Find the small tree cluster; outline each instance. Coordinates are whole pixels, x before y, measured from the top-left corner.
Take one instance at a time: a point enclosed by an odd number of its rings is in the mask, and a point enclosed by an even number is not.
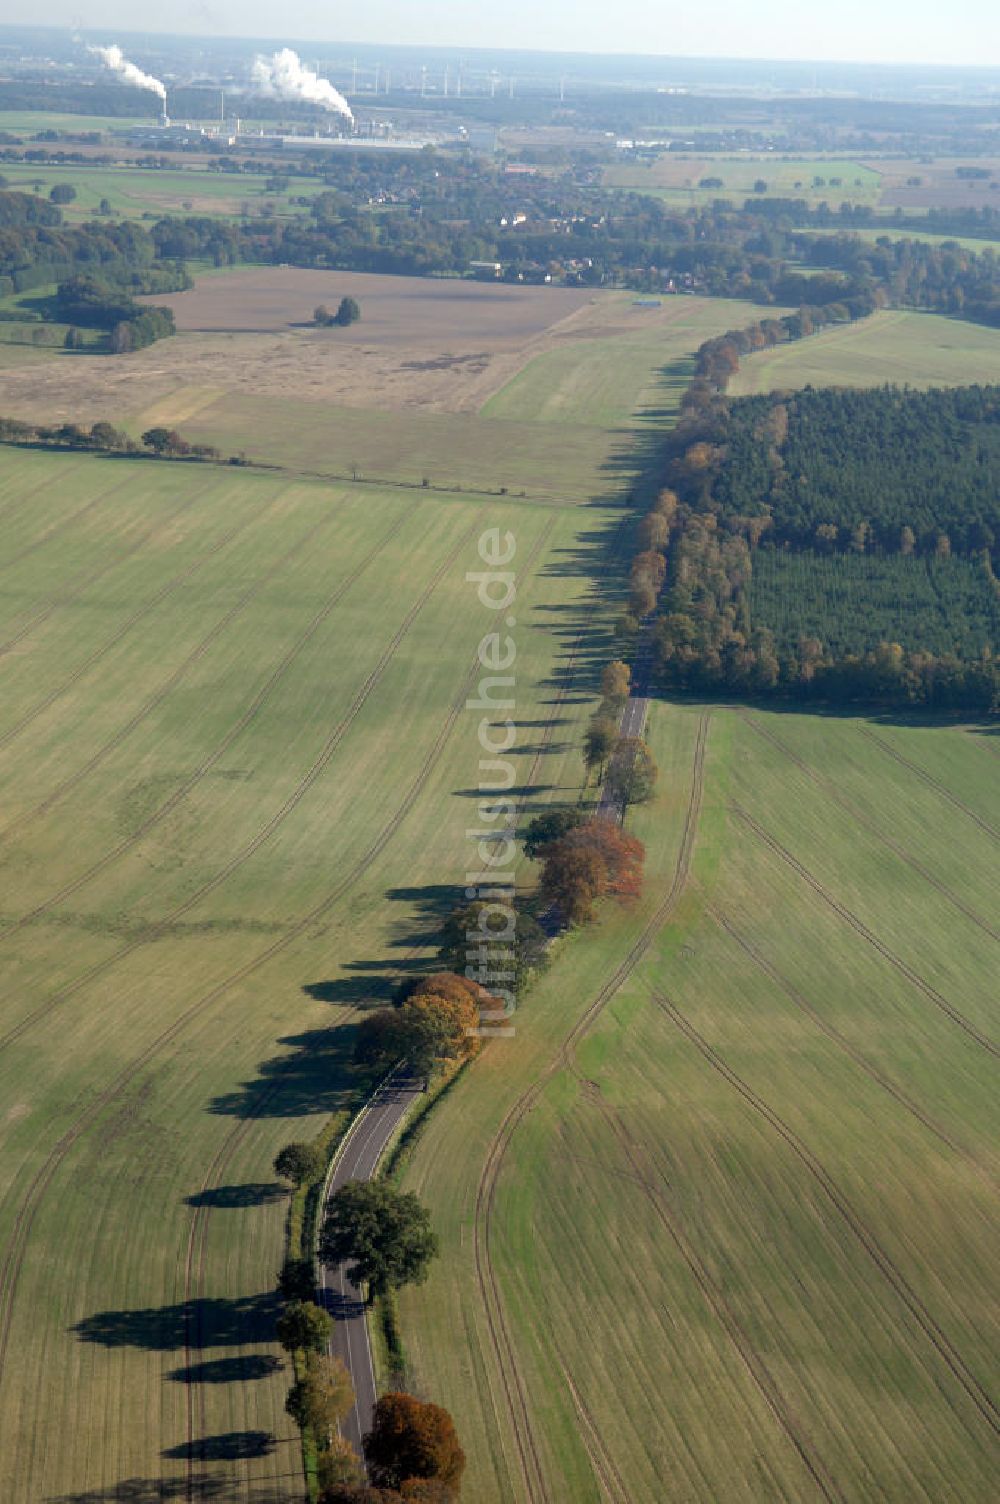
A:
[[[408,1394],[395,1392],[383,1395],[374,1408],[372,1429],[364,1439],[365,1456],[371,1478],[376,1487],[398,1490],[401,1497],[408,1500],[457,1499],[466,1461],[452,1418],[445,1408],[429,1402],[423,1402]]]
[[[293,1386],[286,1399],[285,1410],[301,1428],[310,1427],[318,1446],[327,1449],[336,1438],[338,1423],[354,1406],[355,1396],[349,1373],[342,1360],[324,1353],[310,1352],[307,1357],[303,1375]]]
[[[430,1261],[438,1253],[438,1241],[426,1210],[414,1194],[400,1192],[382,1180],[372,1182],[348,1181],[330,1198],[320,1240],[320,1257],[328,1265],[351,1261],[346,1273],[353,1284],[367,1284],[369,1303],[392,1287],[424,1281]]]
[[[440,958],[444,964],[459,974],[481,978],[495,988],[502,986],[517,996],[525,989],[531,977],[545,967],[547,939],[536,919],[512,898],[509,905],[504,905],[505,912],[498,913],[496,906],[479,900],[459,905],[448,915],[441,929]]]
[[[581,809],[572,807],[557,807],[534,817],[529,823],[524,834],[523,845],[524,854],[531,860],[536,860],[541,856],[545,848],[582,824],[585,818]]]
[[[627,835],[609,821],[597,819],[579,827],[545,848],[539,889],[545,899],[556,906],[567,922],[581,925],[593,919],[595,901],[606,895],[614,895],[624,899],[637,896],[641,890],[644,847],[638,839]]]
[[[652,753],[645,741],[638,737],[620,737],[614,749],[607,775],[607,789],[613,801],[620,809],[623,816],[631,804],[647,802],[652,798],[658,776],[658,769]]]
[[[324,1353],[329,1345],[333,1324],[329,1314],[310,1300],[295,1299],[288,1302],[276,1323],[276,1330],[279,1342],[288,1352],[303,1351],[309,1353]]]
[[[321,1149],[312,1143],[293,1142],[281,1149],[272,1163],[275,1173],[297,1187],[315,1181],[322,1173],[325,1167],[325,1157]]]
[[[460,1059],[475,1053],[479,1043],[476,1031],[482,1006],[497,1004],[477,983],[455,973],[442,971],[421,979],[409,990],[399,1006],[380,1010],[367,1016],[359,1026],[355,1050],[355,1063],[369,1070],[381,1072],[404,1059],[417,1074],[429,1077],[442,1061]]]
[[[191,457],[217,459],[220,453],[214,446],[193,444],[187,440],[176,430],[160,426],[156,426],[145,431],[141,436],[142,443],[156,455],[165,458],[182,458]]]
[[[584,740],[584,759],[588,776],[596,771],[598,783],[603,782],[606,770],[618,739],[618,725],[631,688],[631,672],[627,664],[615,659],[604,668],[601,679],[602,702],[590,721]]]
[[[313,311],[313,322],[319,327],[327,327],[334,326],[347,327],[361,319],[361,307],[353,297],[342,297],[336,311],[332,312],[326,304],[320,304]]]

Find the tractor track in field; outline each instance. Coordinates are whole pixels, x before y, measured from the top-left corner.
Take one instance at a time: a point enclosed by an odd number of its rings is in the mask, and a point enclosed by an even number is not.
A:
[[[34,806],[18,815],[0,830],[0,842],[47,811],[73,790],[141,725],[183,680],[192,667],[202,660],[216,640],[246,607],[317,534],[334,520],[335,513],[331,512],[316,523],[255,580],[154,692],[133,714],[85,763]],[[103,867],[98,865],[0,933],[0,944],[9,935],[70,894]],[[141,824],[138,834],[143,834],[183,797],[221,752],[210,754],[210,761],[200,766],[180,790]],[[133,831],[102,863],[112,859],[135,842],[136,835]],[[315,622],[316,626],[334,602],[327,602]],[[309,634],[316,628],[310,623]]]
[[[554,1075],[571,1061],[573,1049],[640,962],[671,913],[686,884],[691,865],[704,786],[704,760],[710,716],[703,713],[698,723],[690,794],[678,859],[670,889],[642,930],[629,952],[577,1021],[551,1061],[509,1109],[490,1144],[477,1190],[474,1221],[474,1252],[477,1281],[481,1292],[490,1340],[502,1384],[520,1460],[521,1471],[530,1504],[540,1504],[549,1499],[532,1427],[524,1381],[516,1358],[490,1250],[490,1231],[500,1170],[514,1133]]]
[[[393,836],[428,781],[448,741],[469,694],[482,670],[476,654],[435,742],[406,798],[404,810],[392,823]],[[267,1085],[258,1095],[246,1117],[233,1129],[220,1147],[200,1189],[202,1193],[211,1189],[219,1182],[248,1133],[282,1091],[281,1082]],[[185,1264],[184,1302],[189,1302],[205,1285],[209,1208],[199,1201],[190,1227]],[[194,1469],[195,1415],[194,1398],[189,1385],[187,1412],[189,1453],[187,1494],[189,1501],[197,1498]],[[523,571],[531,571],[547,543],[556,524],[555,518],[544,527],[522,567]],[[349,881],[337,891],[337,900],[362,876],[374,860],[374,855],[354,869]],[[190,1366],[194,1349],[200,1346],[200,1332],[186,1330],[185,1342],[186,1362]],[[206,1396],[202,1392],[200,1420],[203,1432],[207,1423],[205,1404]],[[349,1021],[358,1010],[352,1007],[342,1015],[341,1026]],[[558,713],[558,705],[550,719],[550,731]],[[379,851],[388,843],[388,836],[380,844]]]
[[[349,709],[292,792],[256,835],[209,879],[141,936],[95,965],[42,1004],[0,1038],[0,1052],[100,974],[135,951],[161,937],[176,922],[225,881],[259,849],[298,804],[326,766],[371,693],[407,630],[435,587],[448,564],[447,560],[414,605],[376,666],[363,683]],[[254,701],[223,741],[167,803],[172,809],[249,723],[267,695],[340,598],[384,548],[389,537],[381,539],[339,586],[259,691]],[[139,840],[167,809],[165,804],[148,819],[144,826],[56,896],[46,902],[45,909],[64,899]],[[0,942],[24,924],[37,918],[41,910],[35,909],[0,937]],[[448,558],[455,557],[464,543],[467,533]],[[311,532],[296,548],[307,542]]]
[[[556,1354],[566,1387],[569,1391],[576,1409],[581,1428],[580,1435],[602,1493],[611,1504],[631,1504],[630,1494],[621,1473],[605,1446],[593,1414],[587,1406],[555,1342]]]
[[[65,531],[99,504],[129,487],[130,482],[126,481],[109,490],[96,495],[65,517],[53,522],[40,536],[0,561],[0,571],[5,571],[44,546]],[[50,481],[35,490],[49,489]]]
[[[787,850],[739,805],[731,804],[731,810],[775,856],[788,866],[836,913],[936,1007],[982,1048],[994,1057],[1000,1057],[1000,1048],[984,1035],[941,994],[905,961],[897,955],[866,926],[860,918],[844,905]]]
[[[243,519],[217,539],[210,547],[151,596],[75,669],[72,674],[0,736],[0,749],[4,748],[41,714],[66,693],[139,623],[165,599],[184,584],[240,534],[256,523],[280,498],[272,498],[248,520]]]
[[[981,1171],[981,1166],[971,1151],[956,1141],[898,1086],[875,1066],[843,1035],[818,1012],[808,1001],[747,938],[738,931],[728,917],[709,903],[706,907],[707,913],[757,967],[840,1049],[881,1089],[889,1095],[945,1146]]]
[[[876,745],[891,759],[911,772],[947,802],[962,813],[994,841],[1000,841],[1000,832],[976,812],[964,803],[945,785],[919,765],[901,754],[886,741],[867,728],[859,727],[860,734]]]
[[[902,845],[886,834],[840,790],[836,782],[815,770],[773,732],[764,726],[749,712],[741,711],[741,718],[755,733],[771,744],[785,756],[872,836],[898,857],[959,911],[994,941],[1000,941],[1000,933],[985,919],[969,907]]]
[[[646,1176],[641,1158],[642,1148],[631,1137],[618,1113],[597,1092],[596,1105],[620,1144],[633,1171],[640,1180],[653,1211],[687,1266],[704,1299],[735,1350],[751,1380],[785,1437],[800,1459],[827,1504],[849,1504],[778,1385],[764,1359],[757,1350],[725,1294],[685,1234],[662,1192]]]
[[[134,1079],[194,1020],[231,989],[250,976],[325,917],[342,895],[375,860],[414,805],[465,702],[456,702],[407,795],[376,839],[334,889],[279,937],[196,1000],[101,1090],[53,1147],[29,1185],[17,1213],[0,1268],[0,1383],[4,1375],[17,1287],[31,1229],[51,1180],[73,1146],[109,1105],[125,1092]],[[427,585],[392,641],[396,645],[479,524],[476,519],[464,533]],[[364,691],[357,696],[348,718],[340,723],[344,731],[356,716],[381,673],[369,674]],[[286,813],[301,799],[303,792],[289,797],[282,809]],[[250,845],[255,851],[266,837],[261,832]],[[393,653],[387,649],[380,661],[383,669]],[[306,777],[311,785],[316,775],[312,768]],[[273,818],[266,829],[269,835],[277,823]],[[248,846],[241,857],[251,854]]]
[[[77,599],[88,588],[139,552],[149,540],[167,528],[194,505],[210,487],[206,487],[191,496],[167,515],[143,530],[120,552],[96,567],[85,570],[73,577],[67,587],[38,610],[10,637],[0,643],[0,658],[7,654],[57,611]],[[101,501],[128,487],[130,483],[126,481],[101,497]]]
[[[27,511],[27,504],[40,493],[51,489],[52,479],[50,474],[46,479],[28,490],[11,497],[9,502],[0,511],[0,524],[11,520],[11,513],[16,520],[23,511]],[[63,473],[63,479],[81,469],[81,461],[69,466]],[[82,508],[70,516],[55,523],[53,527],[57,530],[77,516]],[[52,536],[51,529],[47,536]],[[85,508],[90,503],[84,503]]]
[[[898,1265],[854,1209],[833,1178],[801,1138],[727,1063],[664,993],[654,990],[651,994],[652,1000],[708,1063],[781,1138],[805,1167],[867,1255],[911,1316],[981,1416],[994,1432],[1000,1436],[1000,1419],[996,1405],[968,1367],[961,1355],[904,1276]],[[931,1373],[932,1379],[948,1402],[948,1394]]]

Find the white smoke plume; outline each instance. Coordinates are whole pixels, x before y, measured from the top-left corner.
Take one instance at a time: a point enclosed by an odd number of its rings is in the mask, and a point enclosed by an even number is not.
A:
[[[166,98],[166,90],[164,84],[154,77],[146,73],[125,58],[120,47],[112,45],[107,47],[87,46],[89,52],[100,57],[108,68],[115,73],[127,84],[143,90],[154,92],[165,102]]]
[[[255,88],[262,94],[283,99],[310,101],[353,121],[353,114],[347,102],[331,83],[303,64],[298,55],[291,48],[283,48],[270,58],[258,57],[253,64],[251,77]]]

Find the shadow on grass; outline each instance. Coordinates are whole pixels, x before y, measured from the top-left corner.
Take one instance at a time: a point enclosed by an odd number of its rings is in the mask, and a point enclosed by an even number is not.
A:
[[[151,1351],[176,1351],[187,1347],[196,1349],[269,1343],[274,1340],[275,1322],[282,1306],[276,1292],[269,1291],[255,1296],[195,1299],[169,1306],[102,1311],[84,1318],[70,1329],[81,1341],[111,1349],[130,1347]]]
[[[174,1479],[133,1477],[108,1486],[82,1492],[47,1497],[44,1504],[167,1504],[171,1501],[235,1499],[232,1481],[202,1473]]]
[[[205,1190],[184,1198],[185,1204],[194,1207],[206,1207],[219,1210],[235,1210],[270,1204],[287,1196],[287,1188],[276,1182],[250,1182],[244,1184],[226,1185]]]
[[[236,1090],[213,1099],[208,1107],[211,1113],[225,1116],[291,1118],[318,1113],[331,1114],[346,1105],[349,1093],[349,1072],[354,1046],[353,1029],[343,1026],[312,1030],[281,1038],[278,1043],[289,1048],[257,1065],[257,1078],[240,1084]]]
[[[202,1462],[251,1460],[269,1456],[275,1450],[276,1442],[272,1433],[256,1430],[227,1433],[201,1438],[166,1449],[160,1454],[164,1457]]]
[[[258,1354],[247,1354],[228,1358],[215,1359],[175,1369],[165,1376],[172,1381],[188,1384],[217,1384],[244,1383],[270,1377],[284,1368],[282,1361],[272,1355]]]

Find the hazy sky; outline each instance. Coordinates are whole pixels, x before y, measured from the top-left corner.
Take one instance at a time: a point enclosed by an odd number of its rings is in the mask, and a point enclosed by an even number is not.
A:
[[[1000,4],[995,0],[757,0],[539,0],[335,0],[182,0],[167,13],[138,7],[130,0],[4,0],[4,21],[140,31],[144,25],[160,31],[385,43],[712,56],[1000,65]]]

